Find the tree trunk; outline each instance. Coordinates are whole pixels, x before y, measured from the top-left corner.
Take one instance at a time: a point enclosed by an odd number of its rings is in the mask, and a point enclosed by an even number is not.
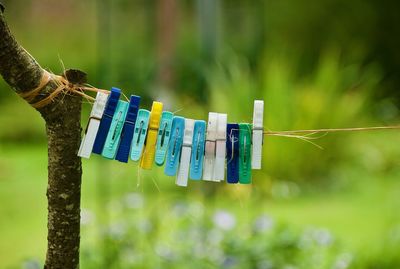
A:
[[[81,97],[61,93],[49,104],[42,108],[37,109],[45,120],[48,143],[48,185],[47,189],[48,205],[48,245],[46,259],[44,268],[50,269],[57,268],[79,268],[80,217],[81,173],[82,175],[81,161],[77,154],[80,142],[81,130],[80,120],[81,106]],[[19,45],[11,33],[6,23],[3,14],[4,8],[0,3],[0,73],[7,83],[19,94],[35,89],[41,82],[44,71],[32,56]],[[39,101],[47,96],[57,88],[57,84],[51,79],[31,103]],[[68,71],[64,74],[70,83],[83,83],[86,77],[81,71]]]

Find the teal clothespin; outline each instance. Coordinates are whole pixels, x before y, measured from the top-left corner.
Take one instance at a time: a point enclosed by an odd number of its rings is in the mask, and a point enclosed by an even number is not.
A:
[[[145,109],[139,109],[137,119],[135,125],[135,129],[132,142],[131,155],[131,159],[134,161],[139,161],[141,157],[147,133],[148,125],[149,125],[150,111],[149,111]]]
[[[164,111],[162,113],[157,140],[156,149],[155,162],[158,166],[162,166],[164,163],[169,141],[171,136],[172,123],[173,117],[174,114],[172,112]]]
[[[128,102],[120,100],[119,99],[116,110],[112,119],[112,122],[109,131],[107,135],[106,141],[102,152],[102,156],[109,159],[114,159],[118,148],[121,133],[125,119],[128,107]]]

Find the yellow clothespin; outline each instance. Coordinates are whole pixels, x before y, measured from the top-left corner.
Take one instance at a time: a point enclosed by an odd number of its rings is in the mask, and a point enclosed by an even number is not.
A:
[[[151,110],[148,130],[146,142],[140,165],[141,169],[151,169],[154,161],[156,147],[157,137],[163,106],[162,102],[153,102],[152,108]]]

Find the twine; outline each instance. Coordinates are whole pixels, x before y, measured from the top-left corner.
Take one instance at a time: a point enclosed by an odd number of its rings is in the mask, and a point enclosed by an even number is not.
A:
[[[341,128],[326,128],[318,129],[298,130],[276,131],[264,131],[262,135],[270,136],[274,136],[299,139],[303,141],[311,144],[320,149],[324,148],[312,141],[321,138],[330,133],[339,132],[359,132],[368,131],[391,130],[400,130],[400,125],[393,125],[391,126],[385,126],[363,127]]]
[[[89,84],[79,85],[71,83],[64,77],[52,74],[45,70],[43,70],[42,77],[38,86],[30,91],[19,93],[19,96],[26,100],[31,106],[37,109],[45,107],[54,101],[60,94],[69,95],[79,95],[87,99],[91,104],[96,99],[86,94],[85,91],[110,93],[110,91],[99,89]],[[311,141],[312,140],[318,139],[330,133],[337,132],[357,132],[366,131],[389,130],[400,130],[400,125],[393,125],[391,126],[358,127],[354,128],[326,128],[318,129],[296,130],[274,131],[267,130],[263,132],[263,135],[270,136],[274,136],[296,138],[312,144],[318,147],[321,147]],[[36,102],[32,103],[41,93],[44,88],[50,81],[54,82],[58,87],[44,98]],[[123,97],[128,101],[129,101],[128,97],[122,93]]]
[[[33,108],[39,109],[44,107],[48,105],[54,101],[60,94],[67,95],[74,95],[74,94],[82,96],[90,102],[94,102],[94,98],[84,93],[84,91],[93,91],[97,92],[102,91],[106,91],[99,89],[95,88],[89,85],[84,86],[71,83],[65,78],[61,76],[55,75],[43,69],[42,77],[38,86],[30,91],[19,93],[19,96],[26,100]],[[45,87],[50,81],[54,82],[57,86],[57,88],[51,92],[44,98],[36,102],[33,102],[38,96],[46,94],[41,93]]]
[[[392,126],[383,126],[367,127],[345,128],[325,128],[319,129],[299,130],[277,131],[264,131],[264,135],[292,135],[301,134],[308,135],[322,133],[343,132],[351,132],[364,131],[385,130],[392,129],[392,130],[396,129],[400,129],[400,125],[394,125]]]

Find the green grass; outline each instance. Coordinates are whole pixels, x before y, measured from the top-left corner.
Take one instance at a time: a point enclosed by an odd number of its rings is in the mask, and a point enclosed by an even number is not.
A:
[[[82,207],[91,211],[95,216],[95,223],[107,222],[107,214],[112,222],[119,214],[118,204],[114,203],[130,192],[142,192],[147,203],[139,211],[139,215],[150,211],[161,212],[178,202],[195,200],[203,204],[207,210],[222,209],[234,212],[243,223],[249,221],[255,216],[265,212],[278,222],[284,222],[298,229],[309,227],[319,227],[329,229],[345,247],[359,253],[375,253],[384,244],[390,230],[400,225],[400,219],[397,215],[399,204],[400,182],[390,177],[378,178],[356,169],[349,173],[349,177],[360,178],[350,190],[304,194],[286,199],[281,198],[269,199],[253,199],[250,191],[257,192],[255,184],[263,178],[255,178],[254,187],[220,186],[219,195],[211,201],[201,190],[202,184],[210,184],[204,182],[194,183],[187,189],[182,190],[175,187],[173,179],[163,176],[162,169],[156,169],[153,178],[158,184],[160,191],[157,190],[148,173],[142,173],[141,187],[137,188],[135,178],[138,171],[136,165],[131,163],[127,165],[107,161],[96,157],[84,162]],[[20,146],[2,145],[0,149],[0,244],[1,268],[7,268],[18,265],[23,259],[35,258],[43,262],[46,246],[46,149],[45,145],[39,146]],[[82,229],[82,249],[86,250],[94,244],[98,244],[98,231],[90,229]],[[134,216],[124,215],[124,217],[133,220]],[[104,174],[98,173],[100,165]],[[149,239],[143,238],[146,245]],[[176,229],[175,225],[167,229]],[[109,208],[113,203],[115,207]]]

